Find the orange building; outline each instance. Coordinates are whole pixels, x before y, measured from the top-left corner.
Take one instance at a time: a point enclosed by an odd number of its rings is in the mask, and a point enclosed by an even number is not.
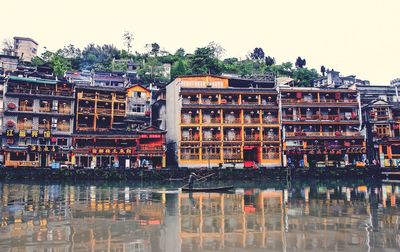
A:
[[[175,147],[175,157],[168,157],[176,160],[179,167],[207,167],[223,165],[237,167],[280,166],[280,144],[279,115],[277,97],[277,93],[273,76],[247,78],[235,78],[205,75],[197,76],[184,76],[176,79],[166,87],[167,98],[167,145]]]

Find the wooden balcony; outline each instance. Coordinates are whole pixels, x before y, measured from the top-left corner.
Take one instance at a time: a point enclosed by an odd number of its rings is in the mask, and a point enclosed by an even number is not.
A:
[[[96,97],[96,94],[94,93],[82,93],[82,99],[93,99],[93,101]]]
[[[63,107],[59,108],[58,109],[58,113],[63,114],[71,114],[72,111],[70,107],[61,108]]]
[[[207,137],[203,135],[203,136],[202,140],[205,141],[220,141],[221,139],[222,138],[218,135],[214,135],[210,137]]]
[[[239,134],[239,136],[237,135],[233,137],[231,137],[225,136],[224,139],[224,141],[242,141],[242,138]]]
[[[224,123],[229,124],[240,124],[242,123],[240,118],[225,118]]]
[[[199,160],[200,155],[198,154],[197,154],[181,153],[180,158],[184,160]]]
[[[319,136],[331,137],[352,136],[356,137],[361,136],[362,136],[360,132],[340,132],[337,131],[333,132],[285,132],[285,135],[288,137],[294,137],[292,136],[300,137],[304,136],[309,137],[321,137]]]
[[[110,101],[112,100],[112,96],[109,94],[98,94],[97,97],[99,100]]]
[[[211,118],[207,119],[203,117],[203,123],[208,124],[217,124],[221,123],[221,121],[220,117]]]
[[[279,159],[279,153],[275,152],[271,152],[269,153],[263,153],[262,155],[262,159],[266,160],[269,159]]]
[[[33,112],[33,107],[31,106],[19,106],[18,109],[18,111],[25,112]]]
[[[122,109],[114,109],[114,115],[116,115],[120,116],[125,115],[126,111]]]
[[[32,123],[17,123],[17,129],[20,130],[32,130],[33,126]]]
[[[111,113],[111,109],[109,108],[99,108],[98,106],[97,111],[97,113],[100,114],[105,114],[110,115]]]
[[[184,137],[182,136],[181,140],[184,141],[199,141],[200,140],[199,136],[194,136]]]
[[[223,155],[224,161],[225,159],[232,160],[240,160],[241,158],[241,154],[239,153],[224,153]]]
[[[202,158],[204,160],[220,160],[221,158],[220,154],[210,153],[211,154],[205,153],[203,151]]]
[[[65,132],[69,132],[70,130],[70,125],[62,124],[58,124],[57,127],[57,131]]]
[[[51,124],[49,123],[45,124],[40,124],[38,125],[38,129],[49,130],[51,129]]]
[[[279,136],[277,135],[263,135],[263,141],[277,141],[279,140]]]
[[[199,123],[199,119],[197,118],[183,118],[182,116],[181,121],[181,123],[184,124],[197,124]]]
[[[199,104],[199,100],[192,100],[186,99],[182,99],[182,104]]]
[[[244,139],[246,141],[259,141],[261,140],[259,136],[252,135],[248,135],[246,136],[245,134]]]
[[[263,123],[268,124],[277,124],[278,122],[278,118],[274,117],[264,117],[263,119]]]
[[[51,107],[40,107],[39,110],[39,112],[43,112],[47,113],[51,112]]]
[[[79,108],[79,113],[94,113],[94,108],[80,107]]]
[[[258,124],[260,123],[260,119],[258,118],[244,118],[244,124]]]

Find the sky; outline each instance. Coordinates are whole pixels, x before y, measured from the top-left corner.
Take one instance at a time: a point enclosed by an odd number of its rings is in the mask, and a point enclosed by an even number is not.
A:
[[[307,66],[319,70],[321,65],[341,72],[344,76],[353,74],[362,79],[370,80],[372,84],[389,84],[390,80],[400,77],[400,0],[249,0],[245,1],[231,0],[117,0],[110,1],[100,0],[22,0],[16,1],[0,0],[2,25],[0,29],[0,40],[20,36],[31,37],[39,43],[39,52],[45,48],[55,50],[69,44],[82,48],[90,43],[103,44],[113,44],[119,48],[124,48],[122,36],[125,30],[134,34],[133,50],[144,53],[146,44],[157,42],[161,47],[173,53],[180,47],[191,53],[198,47],[206,46],[211,41],[218,43],[226,50],[224,57],[232,57],[243,58],[256,47],[262,47],[266,55],[274,57],[278,63],[289,61],[294,62],[298,55],[307,60]]]

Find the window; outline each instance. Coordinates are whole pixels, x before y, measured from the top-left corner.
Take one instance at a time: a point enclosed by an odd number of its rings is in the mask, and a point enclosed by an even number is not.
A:
[[[142,92],[134,92],[134,97],[137,98],[142,98],[143,96]]]
[[[33,111],[33,100],[31,99],[23,99],[19,100],[19,105],[18,110],[21,111]]]
[[[143,104],[135,104],[133,105],[132,106],[132,112],[144,113],[145,111],[145,105]]]
[[[378,137],[381,137],[390,136],[390,132],[389,125],[376,125],[376,132]]]

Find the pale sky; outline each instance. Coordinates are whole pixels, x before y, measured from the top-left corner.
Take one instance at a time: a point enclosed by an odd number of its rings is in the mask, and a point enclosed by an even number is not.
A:
[[[225,57],[235,57],[242,58],[255,47],[262,47],[265,53],[276,58],[277,62],[294,61],[297,55],[307,59],[307,67],[313,67],[319,71],[321,65],[339,71],[344,75],[356,74],[358,78],[370,80],[372,84],[388,84],[392,79],[400,77],[400,0],[248,0],[244,1],[228,0],[116,0],[109,1],[101,0],[21,0],[15,1],[1,0],[0,7],[2,24],[0,30],[0,40],[17,36],[31,37],[39,43],[40,51],[46,46],[51,51],[72,43],[81,48],[91,42],[98,44],[113,44],[119,48],[123,48],[122,33],[127,30],[134,34],[133,50],[145,52],[145,44],[155,42],[172,53],[181,46],[188,52],[193,52],[195,48],[207,45],[212,40],[226,48]]]

